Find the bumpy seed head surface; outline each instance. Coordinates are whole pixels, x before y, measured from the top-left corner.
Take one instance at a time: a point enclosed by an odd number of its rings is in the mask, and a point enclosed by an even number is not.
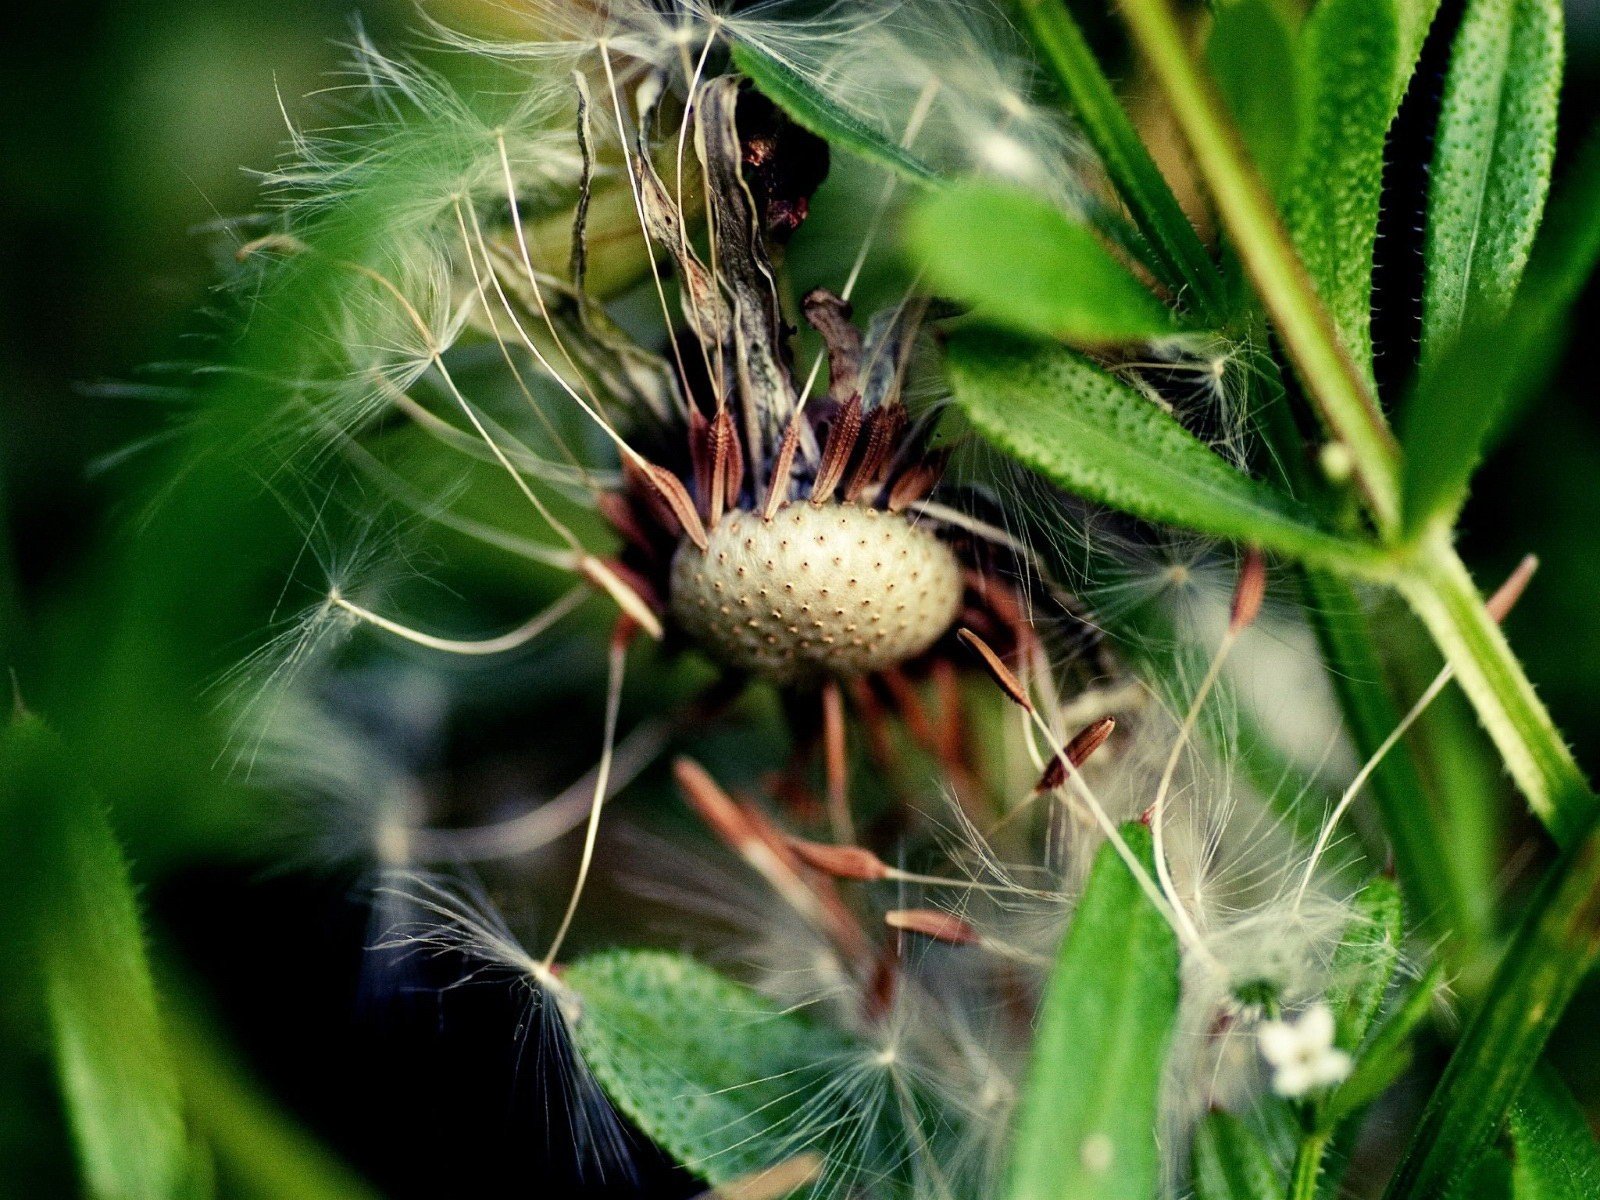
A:
[[[686,539],[675,552],[670,583],[670,609],[678,624],[708,655],[777,683],[858,675],[891,667],[926,650],[953,623],[962,597],[961,567],[947,544],[901,515],[848,504],[813,505],[803,502],[783,506],[770,523],[747,510],[730,511],[710,532],[704,553]]]

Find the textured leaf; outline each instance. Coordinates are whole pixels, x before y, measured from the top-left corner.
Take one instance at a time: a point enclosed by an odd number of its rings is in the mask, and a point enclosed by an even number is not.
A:
[[[927,198],[913,214],[908,237],[919,262],[935,290],[973,307],[980,315],[1013,328],[1090,346],[1142,340],[1174,332],[1174,317],[1090,231],[1044,199],[1021,190],[972,180],[959,183]]]
[[[1341,342],[1364,375],[1371,376],[1371,279],[1387,131],[1396,113],[1437,0],[1320,0],[1303,25],[1298,53],[1299,145],[1282,200],[1285,220],[1314,285],[1332,315]]]
[[[779,106],[796,123],[835,146],[880,165],[909,180],[926,183],[937,178],[933,169],[898,143],[828,97],[793,69],[748,43],[736,43],[732,51],[733,63],[765,96]]]
[[[1523,1090],[1511,1112],[1510,1125],[1515,1151],[1513,1174],[1516,1200],[1586,1200],[1600,1194],[1600,1150],[1584,1114],[1557,1075],[1548,1066],[1538,1069]]]
[[[1554,157],[1557,107],[1562,67],[1562,12],[1559,0],[1471,0],[1456,36],[1440,114],[1429,186],[1429,207],[1424,254],[1425,280],[1422,337],[1423,359],[1430,359],[1467,325],[1471,313],[1493,320],[1508,306],[1526,265],[1545,202]]]
[[[1378,1012],[1398,964],[1403,932],[1403,907],[1399,890],[1393,881],[1379,876],[1368,883],[1354,899],[1355,914],[1335,954],[1331,970],[1335,985],[1330,997],[1336,1020],[1338,1046],[1352,1053],[1360,1046]]]
[[[1299,504],[1227,464],[1149,399],[1065,348],[1037,345],[979,329],[960,331],[949,343],[949,371],[957,400],[975,427],[990,441],[1065,489],[1153,521],[1256,544],[1309,560],[1350,561],[1361,548],[1321,531]]]
[[[1413,1055],[1412,1036],[1430,1011],[1443,977],[1443,969],[1437,963],[1408,990],[1389,1016],[1380,1023],[1358,1057],[1352,1074],[1331,1096],[1324,1111],[1325,1120],[1331,1125],[1337,1123],[1378,1098],[1411,1063]]]
[[[1444,1200],[1513,1200],[1515,1194],[1513,1187],[1512,1165],[1505,1153],[1496,1150],[1486,1153],[1456,1180]]]
[[[1008,1196],[1013,1200],[1150,1200],[1158,1185],[1160,1167],[1157,1142],[1159,1090],[1178,1003],[1179,950],[1175,934],[1111,844],[1099,853],[1045,990],[1026,1091],[1021,1100]],[[1149,829],[1130,823],[1122,833],[1135,853],[1152,872]]]
[[[1582,237],[1584,225],[1600,229],[1592,205],[1563,213],[1556,225],[1555,254],[1542,246],[1524,298],[1510,308],[1542,213],[1552,156],[1561,60],[1560,6],[1545,0],[1484,0],[1470,8],[1457,39],[1434,163],[1429,217],[1422,374],[1403,415],[1405,529],[1417,534],[1430,520],[1453,517],[1488,441],[1517,395],[1544,357],[1574,291],[1572,281],[1594,264],[1593,238]]]
[[[134,891],[120,850],[97,797],[73,772],[68,751],[34,719],[22,717],[0,734],[0,810],[24,830],[14,846],[32,880],[31,907],[38,966],[60,1082],[88,1195],[119,1200],[166,1200],[203,1191],[189,1147],[178,1080],[160,1024]]]
[[[1208,1114],[1196,1132],[1193,1149],[1193,1186],[1196,1200],[1282,1200],[1284,1184],[1256,1135],[1233,1114],[1218,1110]]]
[[[1235,0],[1218,6],[1206,50],[1208,65],[1254,163],[1269,186],[1276,188],[1288,168],[1296,146],[1297,122],[1294,38],[1281,5],[1271,0]]]
[[[828,1067],[851,1048],[842,1036],[783,1013],[755,993],[682,956],[664,953],[615,951],[584,958],[564,975],[583,1003],[574,1033],[586,1061],[616,1105],[678,1161],[714,1185],[772,1166],[811,1146],[796,1137],[799,1123],[808,1118],[823,1134],[840,1113],[831,1109],[805,1111],[829,1080]]]
[[[1077,117],[1148,247],[1147,261],[1160,281],[1191,304],[1201,322],[1218,322],[1225,316],[1222,280],[1212,260],[1120,103],[1066,4],[1058,0],[1019,0],[1017,6],[1046,62],[1052,68]]]

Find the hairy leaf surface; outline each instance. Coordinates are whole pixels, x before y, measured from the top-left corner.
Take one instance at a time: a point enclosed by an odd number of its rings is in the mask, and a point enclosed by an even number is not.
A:
[[[949,369],[957,400],[973,424],[990,441],[1065,489],[1153,521],[1256,544],[1309,560],[1348,560],[1361,549],[1319,529],[1307,512],[1290,498],[1232,467],[1147,397],[1065,348],[1021,341],[982,328],[957,333],[949,344]]]
[[[1424,262],[1423,358],[1430,359],[1466,326],[1471,313],[1490,320],[1508,307],[1527,262],[1545,202],[1554,157],[1557,107],[1562,67],[1562,11],[1558,0],[1472,0],[1456,36],[1440,113],[1430,179]]]
[[[795,1138],[798,1129],[810,1127],[814,1139],[841,1115],[827,1103],[828,1067],[851,1049],[842,1036],[780,1011],[760,996],[684,956],[657,952],[614,951],[587,957],[568,969],[564,980],[581,996],[582,1012],[574,1031],[586,1061],[617,1106],[683,1165],[715,1185],[767,1168],[815,1145]]]

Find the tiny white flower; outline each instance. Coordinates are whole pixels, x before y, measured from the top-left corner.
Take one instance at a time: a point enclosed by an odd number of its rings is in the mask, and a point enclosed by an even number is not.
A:
[[[1292,1021],[1276,1020],[1263,1022],[1257,1031],[1261,1054],[1273,1070],[1272,1086],[1275,1092],[1285,1097],[1298,1097],[1343,1081],[1350,1073],[1352,1062],[1350,1055],[1334,1046],[1335,1022],[1331,1010],[1324,1004],[1316,1004]]]

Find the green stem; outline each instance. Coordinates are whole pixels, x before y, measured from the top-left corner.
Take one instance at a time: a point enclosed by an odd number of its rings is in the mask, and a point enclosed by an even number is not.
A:
[[[1222,104],[1194,61],[1168,0],[1124,0],[1125,20],[1167,96],[1172,114],[1183,131],[1237,253],[1263,301],[1305,389],[1329,430],[1349,451],[1357,481],[1380,529],[1388,534],[1399,526],[1398,447],[1367,385],[1339,343],[1332,322],[1292,244],[1272,200],[1224,112]]]
[[[1510,647],[1501,628],[1485,608],[1478,591],[1444,530],[1435,530],[1419,544],[1410,569],[1400,575],[1399,586],[1458,677],[1517,784],[1558,843],[1568,846],[1587,825],[1595,802],[1585,778]]]
[[[1330,1130],[1319,1130],[1314,1132],[1303,1134],[1297,1149],[1291,1172],[1287,1200],[1315,1200],[1318,1185],[1322,1172],[1322,1158],[1331,1134]]]
[[[1184,292],[1203,320],[1220,324],[1226,311],[1222,279],[1200,239],[1133,126],[1063,0],[1017,0],[1019,12],[1072,103],[1081,124],[1154,256],[1163,281]]]
[[[1592,826],[1578,839],[1549,872],[1519,926],[1486,994],[1487,1000],[1470,1021],[1425,1110],[1407,1156],[1385,1194],[1385,1200],[1430,1200],[1447,1194],[1454,1175],[1471,1164],[1490,1139],[1533,1070],[1560,1015],[1600,953],[1600,835]]]

